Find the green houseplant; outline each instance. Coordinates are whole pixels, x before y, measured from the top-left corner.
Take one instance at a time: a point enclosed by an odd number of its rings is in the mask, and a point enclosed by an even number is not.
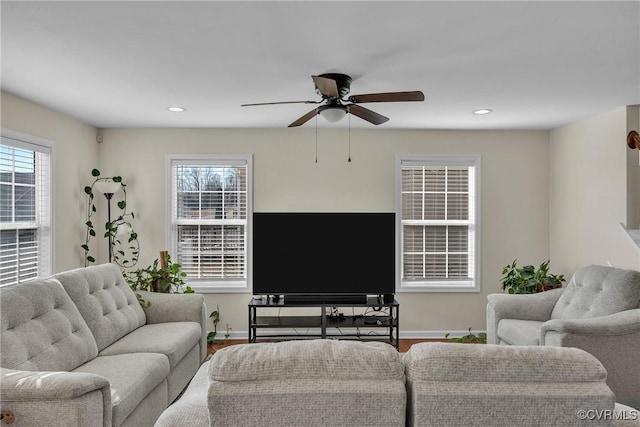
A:
[[[97,235],[92,216],[98,212],[94,200],[95,196],[96,184],[105,183],[112,183],[119,184],[118,191],[122,190],[121,199],[117,201],[116,205],[119,212],[114,220],[109,219],[105,224],[104,238],[109,238],[110,249],[113,257],[113,262],[123,268],[130,268],[137,264],[139,256],[139,244],[137,235],[128,219],[135,219],[134,212],[127,212],[127,202],[126,185],[123,181],[121,176],[101,177],[101,172],[95,168],[90,172],[94,179],[91,185],[83,187],[88,199],[87,207],[85,241],[81,246],[84,252],[85,262],[85,267],[97,260],[90,254],[89,241]],[[109,193],[109,202],[114,193]]]
[[[171,261],[171,257],[167,251],[160,251],[160,258],[155,260],[150,266],[132,271],[128,272],[127,276],[127,280],[132,290],[143,290],[153,292],[172,293],[194,293],[193,289],[185,283],[186,272],[181,271],[181,265]]]
[[[531,294],[545,291],[561,287],[562,283],[566,281],[563,275],[550,274],[549,269],[550,260],[548,260],[542,263],[537,269],[532,265],[526,265],[522,267],[517,267],[517,260],[513,260],[512,263],[504,267],[502,271],[503,276],[501,280],[502,290],[512,294]]]
[[[207,343],[208,347],[213,351],[210,352],[215,352],[214,346],[221,344],[229,338],[230,334],[230,327],[226,324],[226,330],[223,340],[216,340],[217,332],[217,326],[220,321],[221,317],[219,306],[217,306],[216,310],[210,313],[209,318],[211,318],[214,327],[213,331],[210,331],[207,336]]]
[[[461,337],[449,337],[450,334],[448,333],[445,334],[445,339],[450,342],[461,343],[479,343],[486,344],[486,333],[482,332],[477,334],[477,335],[471,332],[471,328],[468,329],[469,333]]]

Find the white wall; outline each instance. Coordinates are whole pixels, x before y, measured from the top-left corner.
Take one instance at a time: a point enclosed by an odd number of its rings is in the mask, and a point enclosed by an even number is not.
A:
[[[103,131],[104,141],[98,148],[102,174],[120,174],[127,183],[128,205],[136,214],[135,226],[142,248],[140,265],[148,265],[166,248],[165,221],[166,192],[165,159],[167,153],[252,153],[254,169],[253,210],[306,211],[393,211],[395,207],[395,159],[397,154],[453,154],[480,155],[482,163],[481,258],[481,293],[403,293],[396,296],[401,305],[401,336],[425,336],[431,331],[440,336],[445,332],[485,329],[486,294],[499,291],[499,280],[502,267],[517,258],[523,263],[538,264],[548,259],[548,132],[434,131],[401,131],[378,129],[351,131],[351,163],[347,163],[348,133],[345,128],[318,131],[318,164],[315,163],[315,133],[314,129],[248,130],[218,129],[111,129]],[[246,335],[248,294],[210,294],[205,297],[210,311],[220,306],[222,317],[221,326],[228,322],[234,333]]]
[[[554,264],[563,271],[571,274],[582,265],[591,264],[612,265],[616,267],[638,269],[640,265],[639,250],[626,235],[619,223],[627,223],[627,158],[628,150],[626,142],[628,110],[624,107],[550,132],[549,157],[550,190],[549,216],[550,254]]]
[[[95,128],[64,115],[50,110],[2,91],[1,102],[0,125],[4,128],[53,141],[55,161],[54,168],[54,254],[54,272],[62,271],[83,266],[85,261],[80,246],[84,241],[84,230],[86,202],[83,187],[91,183],[91,169],[98,165],[98,145],[95,140],[96,132]]]
[[[395,159],[397,154],[453,154],[480,155],[482,163],[481,204],[481,293],[403,293],[396,296],[401,306],[400,336],[441,336],[445,332],[460,332],[485,329],[486,294],[499,291],[501,268],[516,257],[522,263],[537,264],[549,258],[549,154],[548,133],[535,131],[398,131],[379,128],[351,131],[352,163],[347,163],[348,133],[345,127],[318,131],[318,164],[315,163],[315,132],[312,128],[271,130],[195,129],[103,129],[104,143],[95,143],[96,128],[8,94],[2,93],[2,127],[56,141],[55,188],[56,272],[83,266],[83,257],[79,246],[84,241],[86,200],[83,187],[91,183],[90,169],[97,167],[103,176],[121,175],[127,184],[128,205],[136,214],[135,227],[138,232],[142,252],[139,266],[149,265],[166,246],[165,205],[165,159],[167,153],[252,153],[254,166],[254,210],[351,210],[392,211],[395,207]],[[210,312],[219,304],[222,314],[221,331],[228,322],[234,333],[246,338],[248,294],[207,294],[206,300]],[[106,260],[106,243],[99,237],[92,240],[102,263]],[[552,269],[558,273],[569,273],[556,267],[557,263],[552,258]],[[104,201],[96,200],[102,216],[105,209]]]

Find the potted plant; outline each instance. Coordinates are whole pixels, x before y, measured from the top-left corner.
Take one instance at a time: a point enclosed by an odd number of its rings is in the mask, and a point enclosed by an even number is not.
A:
[[[127,202],[126,185],[120,176],[102,177],[100,171],[94,168],[91,172],[94,179],[90,186],[85,186],[84,191],[88,199],[85,227],[86,225],[85,241],[81,246],[84,252],[85,262],[85,267],[97,260],[90,254],[89,241],[97,235],[92,216],[98,212],[94,202],[95,190],[105,185],[114,188],[104,193],[108,200],[109,212],[109,218],[105,225],[104,237],[109,239],[109,260],[124,268],[130,268],[137,264],[140,250],[137,235],[128,219],[135,219],[134,212],[127,212]],[[111,210],[110,205],[111,199],[115,192],[121,192],[121,200],[117,201],[117,208],[119,212],[115,220],[111,220]]]
[[[226,331],[222,340],[216,339],[217,333],[217,325],[220,321],[221,317],[219,306],[217,306],[216,310],[210,313],[209,318],[211,318],[214,327],[213,331],[208,332],[207,339],[207,345],[209,350],[209,354],[213,354],[230,336],[230,328],[228,324],[226,326]]]
[[[517,267],[517,262],[515,259],[511,264],[504,267],[502,271],[503,276],[501,280],[502,286],[502,290],[512,294],[532,294],[562,287],[562,283],[566,281],[563,275],[558,275],[549,273],[549,260],[542,263],[537,269],[532,265],[526,265],[522,267]]]
[[[167,251],[161,251],[160,255],[160,259],[156,259],[151,266],[131,271],[127,275],[127,280],[132,290],[144,290],[152,292],[175,293],[194,293],[193,289],[185,283],[186,272],[181,271],[181,265],[171,261],[171,257]]]
[[[486,344],[486,333],[482,332],[477,334],[477,335],[471,332],[471,327],[468,329],[469,333],[461,337],[449,337],[450,334],[448,333],[445,334],[445,339],[450,342],[461,343],[479,343]]]

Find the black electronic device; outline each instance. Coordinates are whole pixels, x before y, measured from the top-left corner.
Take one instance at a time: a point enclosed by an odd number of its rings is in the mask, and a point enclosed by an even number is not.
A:
[[[396,260],[395,256],[396,234],[395,214],[389,212],[337,213],[261,212],[253,214],[253,262],[252,279],[254,295],[284,295],[284,302],[315,303],[319,301],[341,303],[364,303],[368,295],[384,295],[385,299],[394,298],[396,274]]]

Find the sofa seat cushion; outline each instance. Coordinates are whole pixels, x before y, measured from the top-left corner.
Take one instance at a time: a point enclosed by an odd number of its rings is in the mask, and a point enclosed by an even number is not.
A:
[[[99,352],[122,337],[146,323],[146,316],[135,295],[126,282],[119,268],[115,265],[109,263],[80,268],[60,273],[55,276],[60,282],[73,301],[95,337]]]
[[[74,303],[56,279],[44,279],[2,288],[0,297],[1,309],[0,360],[3,368],[34,371],[69,371],[96,357],[97,353],[96,341]]]
[[[74,372],[83,372],[101,375],[109,380],[111,395],[113,425],[120,425],[153,390],[164,381],[169,373],[169,361],[165,355],[154,353],[133,353],[110,356],[100,356],[75,369]]]
[[[168,322],[166,323],[146,325],[133,331],[100,352],[100,356],[108,356],[129,353],[158,353],[167,355],[172,370],[195,345],[199,345],[202,336],[201,325],[195,322]]]
[[[344,380],[374,379],[379,380],[404,380],[404,369],[397,350],[389,344],[377,342],[342,341],[317,339],[305,341],[291,341],[272,343],[241,344],[224,348],[213,354],[209,378],[218,381],[255,381],[277,379],[322,379],[333,378]]]
[[[499,321],[497,331],[497,336],[499,340],[507,344],[514,345],[539,345],[541,327],[544,322],[528,320],[512,319],[503,319]]]

